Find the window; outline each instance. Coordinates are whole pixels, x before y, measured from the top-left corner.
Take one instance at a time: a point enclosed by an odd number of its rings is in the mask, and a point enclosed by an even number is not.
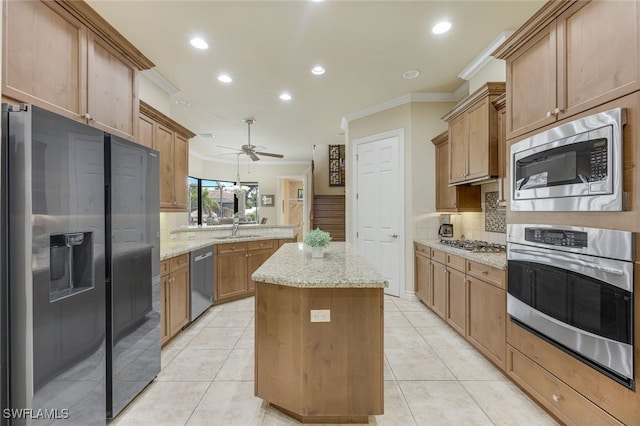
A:
[[[242,185],[249,187],[242,200],[238,200],[235,194],[227,189],[236,184],[230,181],[210,180],[189,177],[190,202],[189,215],[189,225],[193,226],[232,223],[234,213],[240,211],[244,200],[244,214],[241,213],[241,221],[252,222],[258,222],[258,182],[243,182]]]

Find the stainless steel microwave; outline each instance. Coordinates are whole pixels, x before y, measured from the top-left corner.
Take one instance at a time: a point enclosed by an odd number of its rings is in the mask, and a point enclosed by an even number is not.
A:
[[[550,129],[511,145],[511,211],[623,211],[622,166],[622,128],[626,122],[626,108],[616,108],[579,119]]]

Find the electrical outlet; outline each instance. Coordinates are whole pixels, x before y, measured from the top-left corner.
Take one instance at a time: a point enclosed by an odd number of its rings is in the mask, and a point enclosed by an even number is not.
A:
[[[310,310],[310,321],[313,322],[330,322],[330,312],[329,308],[324,310]]]

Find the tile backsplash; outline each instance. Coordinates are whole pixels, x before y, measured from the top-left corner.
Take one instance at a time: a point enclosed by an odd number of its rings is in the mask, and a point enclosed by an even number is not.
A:
[[[501,244],[506,244],[506,210],[497,208],[497,183],[483,184],[482,191],[482,212],[476,212],[454,213],[450,215],[450,221],[453,225],[454,233],[453,239],[459,239],[463,238],[471,240],[481,240]],[[414,217],[413,230],[415,239],[434,240],[439,239],[438,231],[440,224],[440,212],[418,212]]]

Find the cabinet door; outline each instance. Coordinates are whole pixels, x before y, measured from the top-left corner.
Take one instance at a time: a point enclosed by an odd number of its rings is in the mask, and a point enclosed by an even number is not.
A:
[[[168,297],[169,293],[168,289],[170,276],[169,275],[165,275],[161,277],[160,293],[161,313],[161,344],[164,344],[169,338],[169,317],[170,313],[168,301]]]
[[[168,288],[169,292],[168,300],[170,313],[168,318],[169,320],[169,335],[173,336],[181,330],[189,321],[189,268],[184,268],[177,271],[172,271]]]
[[[160,154],[160,208],[173,208],[175,203],[174,194],[174,154],[173,150],[174,146],[174,132],[171,130],[161,125],[157,125],[155,131],[155,136],[156,148]]]
[[[247,293],[247,254],[246,249],[238,252],[232,253],[219,254],[216,259],[216,301],[234,297],[241,296]]]
[[[251,275],[273,254],[274,250],[272,249],[268,249],[264,250],[257,250],[248,252],[248,258],[247,291],[249,293],[253,293],[255,290],[255,281],[251,280]]]
[[[432,262],[431,275],[431,280],[433,288],[433,303],[432,308],[437,315],[446,320],[447,289],[447,270],[444,265],[436,262]]]
[[[499,205],[505,205],[509,194],[509,186],[507,182],[508,166],[510,159],[507,158],[508,154],[506,138],[506,106],[497,111],[498,129],[498,175],[499,197],[498,201]]]
[[[188,187],[188,158],[189,154],[188,145],[188,140],[176,133],[174,141],[174,155],[173,159],[174,163],[173,175],[174,199],[175,199],[174,208],[177,209],[187,211],[188,205],[188,196],[189,192]]]
[[[464,181],[467,173],[467,125],[466,114],[463,114],[449,124],[449,153],[448,158],[449,172],[448,183],[452,183]]]
[[[449,174],[448,172],[449,158],[448,154],[449,150],[449,143],[443,143],[435,147],[436,173],[436,210],[447,210],[456,208],[456,186],[449,187]]]
[[[86,69],[81,65],[86,55],[86,30],[81,23],[52,2],[30,1],[5,1],[3,15],[3,35],[4,55],[2,77],[2,95],[23,102],[31,103],[76,120],[82,120],[82,116],[86,111]]]
[[[466,333],[466,282],[464,273],[451,268],[447,268],[448,275],[447,298],[447,322],[457,331],[464,337]]]
[[[505,369],[506,333],[506,291],[480,280],[468,276],[469,290],[468,316],[469,320],[468,327],[468,340],[479,350],[500,368]]]
[[[138,97],[138,72],[135,66],[129,64],[127,60],[104,41],[88,31],[87,60],[88,91],[87,100],[87,109],[90,124],[112,134],[135,141],[137,133],[139,102]]]
[[[634,1],[582,1],[575,4],[557,18],[557,24],[559,93],[558,106],[560,111],[559,118],[563,118],[591,108],[640,89],[640,31],[639,24],[640,18],[639,3]]]
[[[467,137],[468,145],[467,174],[464,180],[469,180],[497,174],[497,169],[491,171],[490,154],[496,154],[495,148],[497,147],[496,133],[491,134],[490,130],[491,124],[495,125],[495,111],[488,98],[467,112]]]
[[[415,256],[415,289],[418,297],[426,306],[433,306],[433,298],[431,280],[431,261],[428,257],[417,254]]]
[[[528,132],[554,122],[556,118],[552,113],[557,106],[556,49],[556,34],[554,21],[522,47],[519,52],[507,61],[507,127],[508,139]]]
[[[138,132],[138,136],[137,140],[139,144],[146,146],[150,148],[155,149],[154,145],[155,129],[155,122],[150,118],[140,113],[139,117]]]

